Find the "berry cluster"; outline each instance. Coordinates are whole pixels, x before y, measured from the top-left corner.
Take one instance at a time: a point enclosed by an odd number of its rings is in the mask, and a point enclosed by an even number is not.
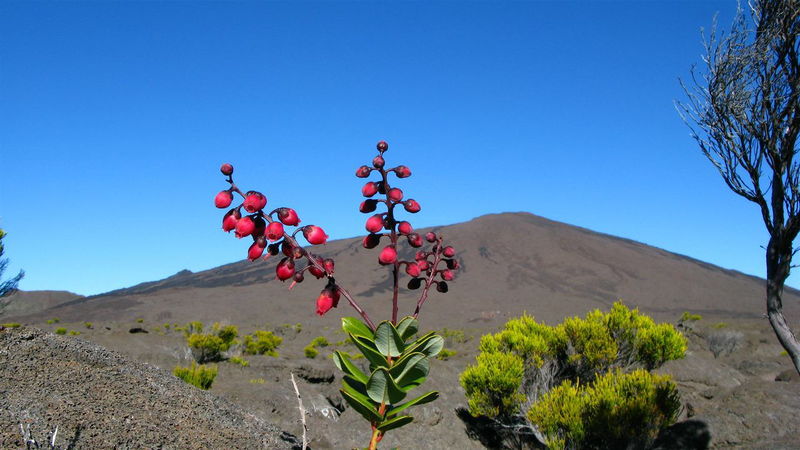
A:
[[[223,218],[222,227],[225,232],[233,231],[237,239],[249,236],[254,240],[248,250],[248,258],[252,261],[282,254],[283,257],[276,267],[276,277],[282,281],[293,279],[292,285],[303,282],[306,270],[318,279],[328,276],[328,284],[319,297],[317,303],[317,313],[321,315],[338,305],[339,292],[332,277],[334,270],[334,261],[316,256],[301,247],[294,237],[301,231],[307,242],[313,245],[325,244],[328,237],[322,228],[314,225],[298,226],[301,222],[295,210],[284,207],[277,208],[268,213],[264,211],[268,200],[262,193],[255,191],[242,192],[233,182],[233,165],[225,163],[221,167],[221,171],[231,185],[229,189],[219,192],[215,198],[215,207],[223,209],[231,206],[235,192],[243,198],[242,203],[228,211]],[[306,259],[306,265],[298,270],[296,261]],[[298,227],[291,233],[286,230],[285,226]],[[242,209],[250,214],[242,216]]]
[[[372,161],[372,167],[364,165],[355,170],[358,178],[368,178],[373,172],[379,174],[379,179],[366,182],[361,190],[363,196],[368,198],[360,204],[359,211],[366,214],[374,213],[382,203],[387,210],[371,215],[366,221],[365,227],[369,234],[364,237],[362,243],[364,248],[371,249],[379,246],[382,238],[386,237],[389,241],[381,250],[378,256],[379,265],[392,265],[395,284],[395,296],[393,303],[393,323],[397,322],[397,289],[398,273],[402,267],[411,278],[407,285],[409,289],[417,289],[424,285],[424,291],[414,315],[416,317],[422,304],[427,297],[427,290],[434,285],[438,291],[443,293],[448,291],[447,281],[452,281],[459,266],[453,247],[442,245],[442,237],[433,232],[426,233],[424,238],[416,232],[410,222],[397,220],[395,216],[396,209],[400,206],[407,212],[413,214],[419,212],[422,206],[414,199],[405,199],[403,190],[390,185],[388,176],[392,172],[399,180],[411,176],[411,170],[403,164],[387,170],[384,155],[389,145],[383,140],[376,145],[379,153]],[[403,237],[412,248],[423,248],[424,240],[434,245],[427,251],[417,251],[414,260],[399,260],[397,248],[399,240]],[[379,194],[383,195],[384,199],[372,198]],[[440,269],[440,263],[444,263],[445,267]]]
[[[387,170],[383,156],[389,145],[383,140],[376,145],[379,153],[372,161],[372,167],[364,165],[357,169],[356,177],[368,178],[374,171],[381,179],[367,182],[362,188],[362,194],[368,198],[361,203],[359,210],[366,214],[374,213],[366,222],[366,229],[369,233],[362,241],[363,247],[370,249],[380,246],[382,238],[389,239],[378,255],[379,264],[392,267],[394,287],[392,323],[397,323],[399,274],[402,268],[411,278],[407,285],[410,290],[424,288],[412,317],[416,318],[430,288],[435,286],[436,290],[443,293],[448,291],[448,281],[452,281],[459,266],[453,247],[443,245],[442,237],[433,232],[426,233],[424,237],[414,231],[410,222],[395,220],[395,209],[401,205],[407,213],[417,213],[422,208],[415,199],[405,199],[402,190],[389,184],[390,172],[400,179],[411,176],[411,170],[403,164]],[[222,227],[225,232],[233,231],[238,239],[250,235],[253,241],[248,250],[248,259],[254,260],[282,254],[284,258],[276,265],[276,277],[282,281],[293,279],[292,285],[303,282],[305,271],[319,279],[327,276],[328,282],[317,300],[317,314],[322,315],[337,305],[342,294],[374,330],[373,323],[345,289],[337,285],[333,277],[335,261],[314,255],[297,243],[295,236],[300,232],[311,245],[325,244],[328,237],[320,227],[313,225],[299,226],[300,220],[294,209],[281,207],[265,213],[267,199],[262,193],[255,191],[242,192],[233,182],[233,165],[223,163],[221,169],[231,187],[220,192],[215,196],[215,205],[222,209],[231,207],[235,193],[242,197],[242,203],[230,209],[223,217]],[[432,244],[431,249],[417,251],[413,260],[398,260],[398,242],[403,236],[412,248],[421,248],[426,241]],[[298,269],[298,261],[306,260],[304,267]],[[376,213],[381,203],[385,208],[384,212]],[[286,226],[297,227],[294,231],[287,231]],[[384,199],[374,198],[377,194],[383,195]],[[243,216],[242,209],[248,214]]]

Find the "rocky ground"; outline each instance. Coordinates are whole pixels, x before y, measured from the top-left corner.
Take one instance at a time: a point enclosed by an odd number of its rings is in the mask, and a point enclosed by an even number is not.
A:
[[[311,330],[287,324],[271,327],[284,338],[278,357],[248,356],[248,368],[227,362],[218,363],[219,375],[208,393],[183,383],[168,372],[177,364],[187,365],[191,358],[182,333],[165,330],[162,324],[115,323],[93,324],[90,330],[80,323],[43,324],[51,330],[60,327],[82,331],[80,336],[58,336],[29,327],[0,332],[0,386],[8,386],[0,397],[0,448],[14,448],[22,444],[18,423],[30,423],[40,438],[57,425],[65,442],[77,435],[77,448],[117,447],[122,448],[290,448],[296,441],[287,434],[302,435],[297,404],[290,379],[294,372],[306,408],[310,446],[318,450],[363,447],[369,441],[369,431],[358,414],[348,408],[338,393],[339,375],[328,356],[334,348],[355,353],[336,329]],[[680,326],[691,342],[685,359],[668,363],[658,371],[672,375],[679,384],[685,407],[680,422],[662,435],[655,448],[743,448],[784,449],[797,448],[796,439],[800,432],[800,380],[775,340],[766,321],[739,319],[727,321],[705,319]],[[480,425],[463,412],[467,402],[458,383],[458,374],[475,359],[481,328],[446,330],[447,348],[457,352],[447,360],[435,360],[424,388],[442,392],[438,401],[410,410],[416,421],[399,432],[388,433],[381,448],[435,449],[456,446],[460,448],[516,448],[508,441],[502,442],[482,434]],[[320,334],[332,342],[314,359],[303,357],[303,347]],[[122,356],[90,342],[96,342],[127,355]],[[131,333],[136,327],[147,332]]]

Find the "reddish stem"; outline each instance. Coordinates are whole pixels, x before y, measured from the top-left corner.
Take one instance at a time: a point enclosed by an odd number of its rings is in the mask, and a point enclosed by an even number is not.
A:
[[[429,290],[435,281],[434,280],[437,274],[437,269],[438,265],[442,260],[441,256],[443,251],[442,244],[443,240],[441,236],[437,237],[436,250],[434,254],[434,261],[429,275],[426,280],[425,285],[416,306],[413,318],[417,318],[422,306],[427,299]]]

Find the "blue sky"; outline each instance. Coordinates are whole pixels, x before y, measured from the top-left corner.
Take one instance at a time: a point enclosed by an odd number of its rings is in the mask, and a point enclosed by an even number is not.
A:
[[[716,11],[726,29],[735,11],[736,0],[717,2],[292,2],[0,2],[0,149],[4,170],[0,182],[0,226],[9,233],[5,241],[11,272],[27,271],[21,289],[64,289],[83,294],[94,294],[168,276],[182,269],[199,271],[244,258],[247,245],[220,231],[221,213],[211,204],[215,193],[226,187],[218,168],[221,162],[233,162],[241,187],[262,190],[274,206],[293,206],[306,224],[321,224],[333,239],[362,235],[364,216],[357,212],[361,182],[353,176],[355,168],[371,159],[378,139],[389,140],[388,164],[406,163],[415,174],[402,187],[424,207],[413,223],[418,227],[465,221],[486,213],[522,211],[628,238],[763,277],[763,249],[767,236],[756,207],[731,193],[697,147],[675,111],[672,100],[683,98],[678,81],[702,55],[700,28],[709,26]]]

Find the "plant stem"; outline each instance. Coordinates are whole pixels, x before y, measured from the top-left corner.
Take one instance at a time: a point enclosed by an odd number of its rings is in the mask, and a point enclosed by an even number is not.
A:
[[[429,290],[432,285],[437,274],[437,269],[438,265],[441,261],[442,250],[442,243],[443,239],[439,237],[437,242],[436,249],[434,256],[434,261],[432,264],[432,268],[431,273],[425,281],[425,285],[416,306],[413,318],[417,318],[422,306],[427,299]]]

